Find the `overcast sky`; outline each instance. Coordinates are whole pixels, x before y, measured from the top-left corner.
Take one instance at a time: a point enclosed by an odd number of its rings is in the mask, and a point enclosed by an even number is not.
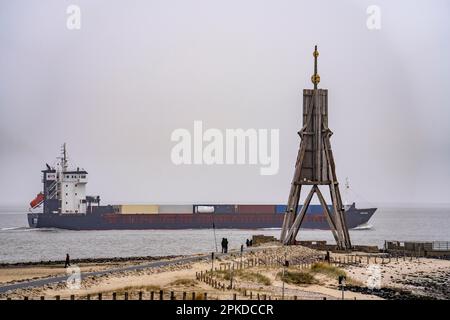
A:
[[[311,87],[312,53],[315,43],[319,46],[320,87],[329,89],[329,125],[334,133],[331,139],[341,185],[348,176],[357,201],[373,203],[450,203],[450,5],[448,1],[320,1],[202,0],[134,1],[92,0],[50,1],[0,0],[0,204],[26,204],[41,190],[40,171],[58,155],[61,143],[67,142],[70,159],[75,166],[84,167],[89,173],[88,193],[101,195],[106,203],[130,203],[286,203],[299,142],[297,132],[301,126],[302,89]],[[193,131],[193,120],[202,120],[205,128],[280,129],[280,169],[277,175],[261,176],[256,165],[213,166],[188,165],[174,166],[169,155],[174,144],[169,138],[174,129],[183,128]],[[81,7],[81,30],[68,30],[66,9],[71,3]],[[374,4],[381,8],[381,30],[368,30],[366,23],[368,6]]]

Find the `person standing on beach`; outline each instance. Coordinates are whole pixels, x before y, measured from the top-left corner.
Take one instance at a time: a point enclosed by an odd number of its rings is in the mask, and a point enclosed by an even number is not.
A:
[[[68,253],[66,254],[65,267],[66,268],[71,265],[70,262],[70,257]]]
[[[330,263],[330,254],[328,250],[326,253],[325,260],[326,262]]]
[[[224,241],[225,253],[229,252],[228,251],[228,242],[227,238],[224,238]]]

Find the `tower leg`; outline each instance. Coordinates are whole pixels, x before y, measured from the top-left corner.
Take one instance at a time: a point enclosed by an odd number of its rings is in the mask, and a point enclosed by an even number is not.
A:
[[[330,212],[327,204],[319,188],[318,187],[316,192],[320,202],[322,206],[328,223],[332,232],[334,238],[337,244],[339,243],[339,239],[336,228],[335,220],[333,216],[332,216]]]
[[[296,217],[286,236],[283,241],[284,244],[293,244],[300,228],[300,227],[305,215],[311,201],[312,197],[316,191],[317,186],[314,185],[311,189],[303,205],[301,210],[297,216]]]
[[[289,230],[294,222],[298,207],[298,204],[301,192],[301,185],[297,185],[294,181],[291,186],[291,189],[289,198],[286,212],[284,218],[282,230],[280,237],[280,241],[281,239],[282,243],[286,236],[286,234]]]
[[[330,193],[332,200],[333,209],[336,227],[337,231],[337,235],[338,239],[337,244],[340,249],[344,249],[345,248],[344,233],[343,231],[344,227],[342,219],[340,205],[338,202],[336,195],[336,191],[334,187],[334,182],[332,182],[329,187],[330,189]]]
[[[339,185],[336,181],[336,183],[334,186],[335,190],[335,192],[339,206],[337,207],[341,210],[339,210],[339,214],[343,228],[342,230],[343,232],[344,246],[345,244],[344,248],[348,249],[352,248],[350,238],[347,225],[346,216],[340,193],[339,189]]]
[[[327,159],[329,170],[329,175],[331,182],[329,186],[330,188],[330,193],[333,205],[333,209],[335,218],[335,222],[337,230],[337,234],[339,239],[338,246],[342,249],[351,249],[351,243],[342,202],[338,185],[336,172],[335,171],[335,165],[330,143],[329,140],[330,133],[323,138],[324,142],[324,146],[325,154]]]

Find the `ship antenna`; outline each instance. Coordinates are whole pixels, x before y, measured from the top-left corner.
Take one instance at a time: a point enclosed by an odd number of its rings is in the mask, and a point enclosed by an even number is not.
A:
[[[63,172],[67,171],[67,166],[68,168],[67,161],[67,156],[66,147],[66,143],[63,144],[62,153],[62,166]]]

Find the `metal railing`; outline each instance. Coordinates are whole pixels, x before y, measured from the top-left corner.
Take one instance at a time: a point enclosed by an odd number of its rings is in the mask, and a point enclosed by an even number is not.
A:
[[[432,244],[432,250],[439,251],[449,251],[450,249],[450,242],[448,241],[433,241]]]

